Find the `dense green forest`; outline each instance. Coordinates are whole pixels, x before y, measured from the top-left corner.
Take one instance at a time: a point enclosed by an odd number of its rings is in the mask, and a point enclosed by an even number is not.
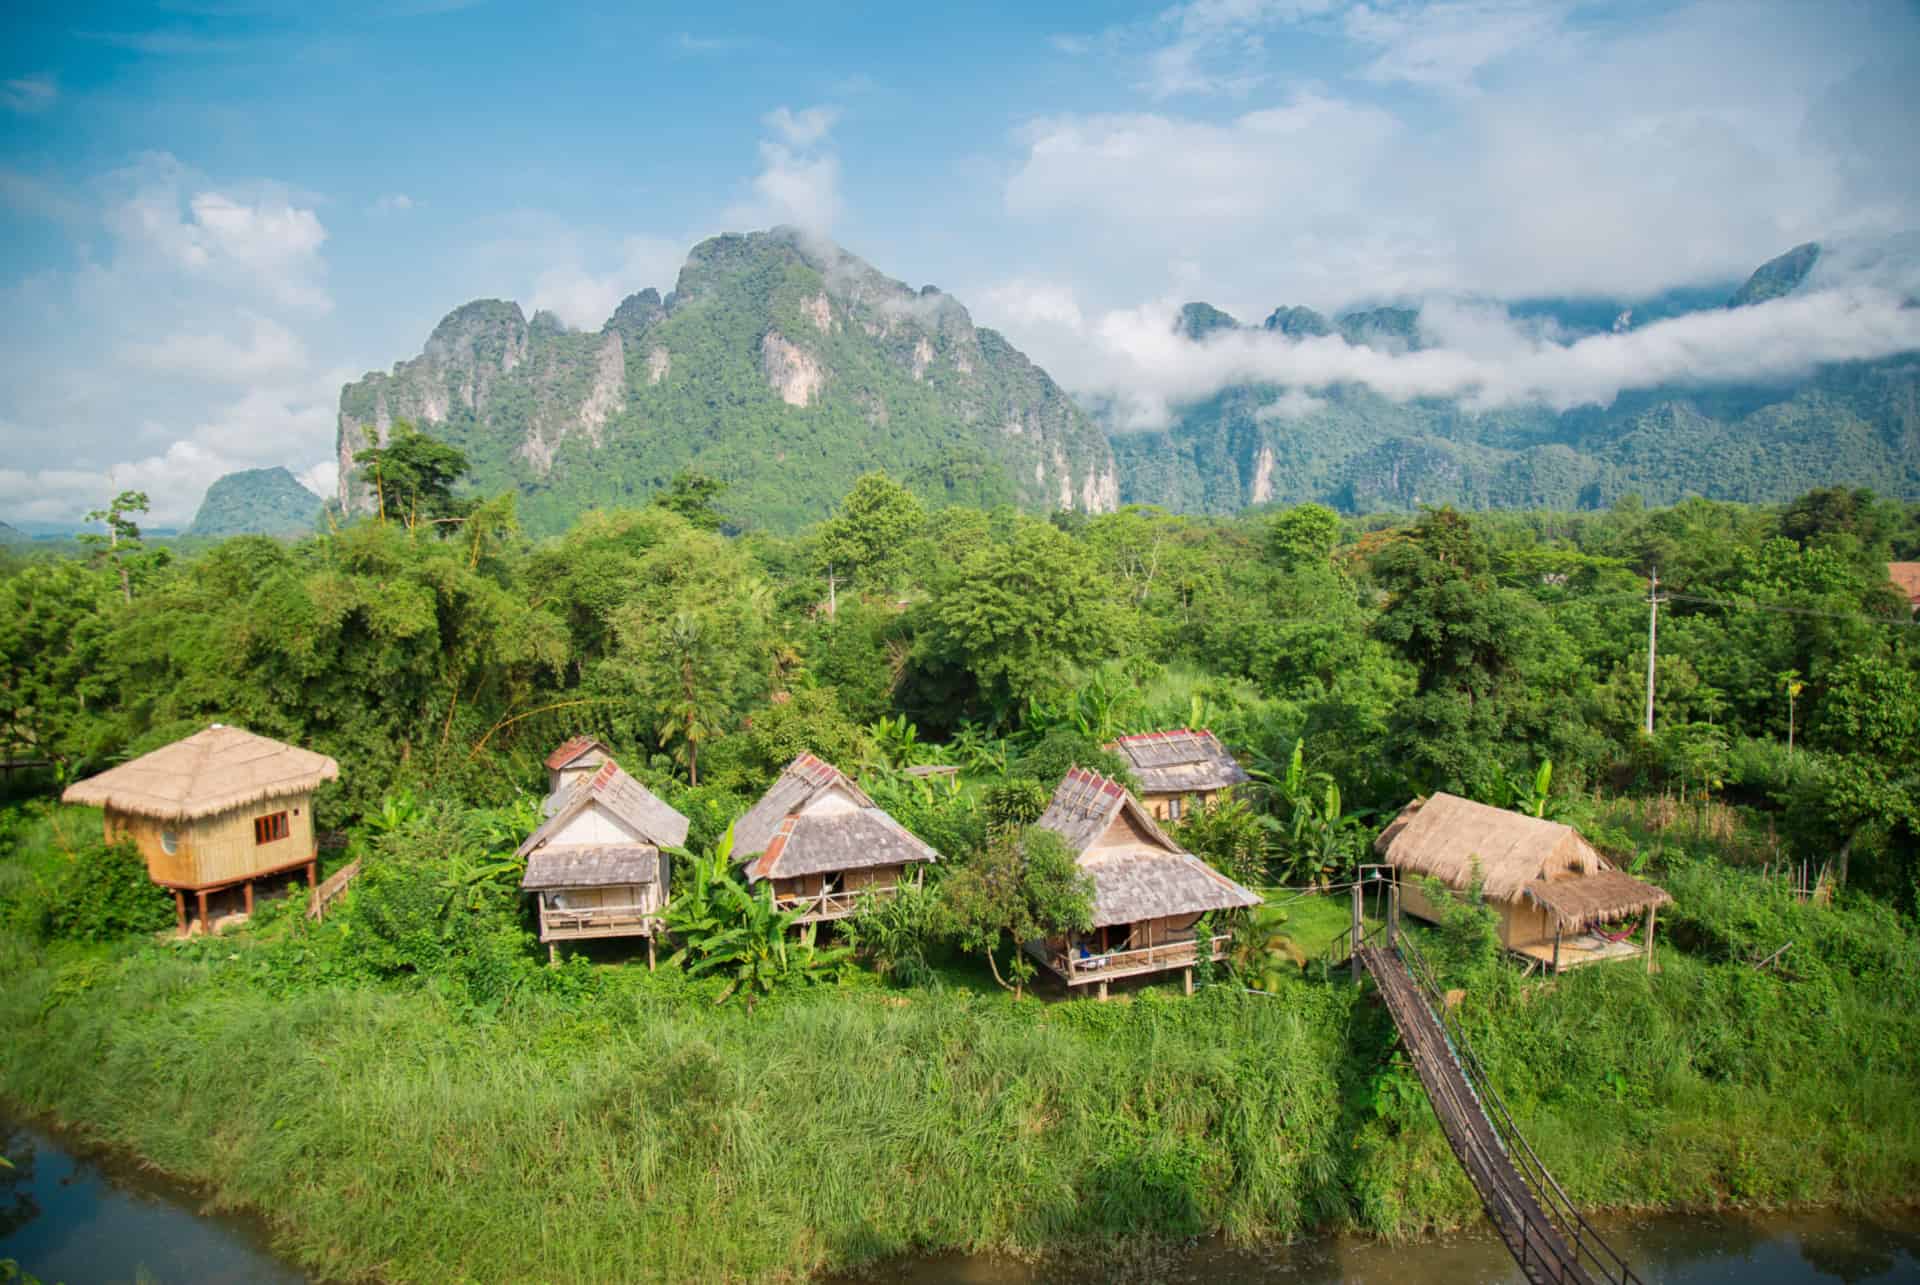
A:
[[[1224,518],[932,508],[884,474],[862,476],[828,519],[793,536],[722,534],[717,483],[685,474],[646,508],[590,512],[559,537],[523,536],[510,499],[457,500],[458,452],[403,435],[377,457],[381,514],[294,543],[249,536],[181,551],[141,539],[137,494],[109,506],[112,534],[69,556],[0,550],[0,728],[18,799],[0,815],[0,1021],[11,1034],[0,1091],[270,1214],[286,1251],[324,1273],[397,1279],[754,1279],[934,1250],[1090,1251],[1150,1268],[1153,1246],[1212,1231],[1251,1241],[1333,1224],[1398,1236],[1474,1220],[1479,1210],[1376,1006],[1298,965],[1339,932],[1344,909],[1313,902],[1254,915],[1233,962],[1191,999],[1151,986],[1109,1006],[1009,996],[1006,939],[1073,896],[1038,877],[1050,858],[1023,830],[1070,763],[1121,769],[1099,746],[1120,731],[1207,725],[1243,754],[1257,785],[1181,824],[1178,837],[1224,870],[1259,886],[1339,881],[1410,795],[1440,788],[1573,821],[1614,860],[1675,894],[1659,973],[1599,967],[1542,982],[1502,962],[1472,896],[1427,933],[1492,1073],[1567,1190],[1590,1207],[1692,1207],[1912,1198],[1920,1173],[1920,633],[1885,564],[1920,556],[1920,509],[1834,488],[1770,509],[1696,500],[1670,508],[1470,515],[1446,509],[1353,521],[1313,504]],[[728,825],[803,747],[839,763],[944,857],[929,893],[870,910],[818,951],[649,972],[613,947],[544,966],[505,855],[535,822],[547,750],[587,730],[694,823],[675,889],[703,888]],[[316,800],[328,864],[365,863],[341,913],[315,925],[292,897],[222,938],[157,942],[173,911],[126,851],[100,845],[97,814],[50,803],[53,788],[218,720],[334,754],[342,777]],[[1764,873],[1807,860],[1840,883],[1832,907],[1796,901]],[[1643,731],[1651,572],[1660,586],[1654,733]],[[908,777],[916,762],[959,764],[952,783]],[[1788,967],[1751,967],[1790,940]]]

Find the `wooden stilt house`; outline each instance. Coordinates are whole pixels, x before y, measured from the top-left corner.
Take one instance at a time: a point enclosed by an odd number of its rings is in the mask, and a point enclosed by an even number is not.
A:
[[[648,938],[650,968],[654,959],[653,939],[662,927],[661,916],[670,893],[670,860],[660,849],[683,844],[689,821],[604,756],[595,771],[549,796],[549,816],[517,850],[528,864],[520,886],[537,898],[540,936],[555,956],[558,941],[637,936]]]
[[[246,910],[251,913],[256,880],[303,870],[311,887],[316,881],[318,861],[310,800],[318,785],[338,777],[338,764],[329,757],[218,723],[204,730],[67,787],[62,801],[103,807],[106,840],[131,839],[146,860],[151,879],[174,893],[180,930],[187,931],[187,895],[194,896],[201,926],[206,928],[209,896],[234,887],[244,888]]]
[[[1086,936],[1027,944],[1030,953],[1071,987],[1094,986],[1104,1000],[1109,980],[1180,969],[1190,990],[1191,969],[1203,950],[1212,959],[1224,959],[1231,935],[1218,929],[1204,941],[1195,936],[1201,915],[1259,906],[1261,898],[1184,850],[1164,832],[1142,802],[1122,786],[1096,772],[1075,767],[1066,775],[1037,824],[1060,835],[1094,883],[1094,927]]]
[[[1401,908],[1416,916],[1435,921],[1439,912],[1420,889],[1419,879],[1431,877],[1456,890],[1467,890],[1477,872],[1486,901],[1498,913],[1501,946],[1555,972],[1581,964],[1644,956],[1650,970],[1657,908],[1672,901],[1667,891],[1615,869],[1573,827],[1441,793],[1409,803],[1374,842],[1377,854],[1396,871]],[[1634,943],[1623,922],[1643,918],[1641,941]]]
[[[776,908],[805,910],[796,923],[836,920],[854,913],[863,896],[890,897],[905,883],[919,883],[924,865],[939,860],[938,854],[884,811],[839,770],[808,752],[798,756],[760,800],[735,823],[733,855],[750,883],[772,881]]]
[[[1249,774],[1215,735],[1204,729],[1196,731],[1184,728],[1125,736],[1103,747],[1123,757],[1139,787],[1139,800],[1157,820],[1179,820],[1185,812],[1217,799],[1225,791],[1251,780]]]

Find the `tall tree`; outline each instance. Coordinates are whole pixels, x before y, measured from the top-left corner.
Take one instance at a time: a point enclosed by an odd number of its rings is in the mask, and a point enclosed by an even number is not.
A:
[[[140,529],[133,515],[148,512],[149,502],[145,492],[121,491],[106,508],[89,512],[86,516],[87,521],[105,523],[107,535],[87,534],[80,536],[81,543],[96,547],[98,557],[113,569],[118,579],[124,601],[130,604],[133,599],[131,568],[144,552]]]
[[[469,468],[469,460],[461,450],[417,431],[409,421],[395,421],[383,446],[364,448],[354,454],[355,465],[374,488],[378,515],[382,521],[398,520],[411,532],[423,524],[441,524],[464,517],[470,506],[455,498],[452,490]]]
[[[892,583],[901,570],[903,549],[925,521],[925,510],[913,493],[881,471],[862,474],[835,513],[821,528],[818,559],[834,578],[877,588]]]
[[[721,530],[724,519],[713,502],[729,487],[727,483],[696,470],[685,470],[675,475],[666,489],[655,494],[649,502],[653,505],[678,514],[701,530],[715,532]]]

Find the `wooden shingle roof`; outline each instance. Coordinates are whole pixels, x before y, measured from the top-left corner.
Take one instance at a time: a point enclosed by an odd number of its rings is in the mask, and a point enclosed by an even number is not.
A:
[[[524,856],[546,845],[563,831],[568,822],[588,807],[597,804],[633,830],[646,842],[662,848],[682,845],[688,831],[688,820],[609,760],[590,777],[576,783],[562,795],[556,809],[518,849],[516,855]]]
[[[810,753],[800,754],[753,807],[735,822],[733,855],[750,881],[836,871],[938,861],[938,853],[894,819],[839,770]],[[844,805],[822,798],[836,792]]]
[[[1067,773],[1037,824],[1060,835],[1094,883],[1094,927],[1259,905],[1260,897],[1180,848],[1127,789],[1098,773],[1077,766]],[[1098,842],[1123,815],[1143,839],[1103,846]]]

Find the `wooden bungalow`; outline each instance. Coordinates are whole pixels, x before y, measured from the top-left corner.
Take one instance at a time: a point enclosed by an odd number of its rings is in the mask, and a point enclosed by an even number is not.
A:
[[[540,936],[554,958],[560,941],[631,936],[647,937],[650,968],[654,961],[654,941],[670,891],[670,860],[660,849],[683,844],[689,821],[627,774],[602,749],[600,763],[591,775],[572,781],[551,798],[549,816],[517,850],[528,863],[520,887],[537,898]]]
[[[1409,913],[1433,921],[1439,913],[1417,885],[1420,878],[1431,877],[1458,891],[1468,889],[1477,869],[1486,899],[1498,915],[1501,946],[1555,972],[1578,965],[1643,955],[1651,971],[1656,909],[1672,900],[1668,892],[1615,869],[1571,827],[1442,793],[1408,803],[1373,845],[1385,863],[1395,868],[1401,907]],[[1609,931],[1605,926],[1635,917],[1644,917],[1644,940],[1636,946],[1625,931]]]
[[[255,880],[304,870],[310,887],[317,881],[317,855],[310,797],[320,784],[338,777],[338,764],[330,757],[215,723],[204,730],[70,786],[62,795],[64,802],[103,807],[106,840],[130,839],[145,858],[152,881],[173,891],[180,931],[187,931],[186,895],[195,895],[201,928],[208,927],[208,896],[237,886],[244,889],[246,911],[252,912]]]
[[[1179,821],[1184,811],[1203,806],[1231,787],[1250,781],[1249,774],[1214,734],[1204,729],[1196,731],[1183,728],[1125,736],[1103,747],[1125,759],[1139,787],[1139,800],[1156,819]]]
[[[1231,934],[1217,931],[1204,941],[1196,939],[1195,926],[1204,913],[1250,908],[1260,904],[1260,897],[1185,851],[1166,834],[1141,801],[1117,783],[1096,772],[1076,767],[1069,771],[1037,824],[1060,834],[1094,883],[1093,929],[1086,936],[1029,943],[1027,950],[1070,987],[1094,985],[1100,998],[1106,998],[1109,980],[1179,969],[1190,992],[1193,966],[1202,949],[1213,959],[1225,958]]]
[[[733,855],[750,883],[771,880],[776,908],[805,910],[796,923],[838,920],[854,913],[863,896],[891,897],[903,883],[919,883],[924,865],[940,859],[932,848],[903,827],[835,767],[809,753],[801,753],[754,806],[735,823]]]

